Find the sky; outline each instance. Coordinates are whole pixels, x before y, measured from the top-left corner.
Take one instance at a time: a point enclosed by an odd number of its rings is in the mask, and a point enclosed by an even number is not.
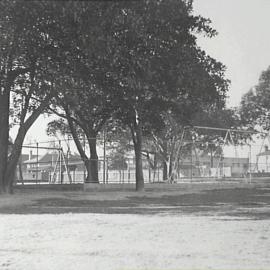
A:
[[[266,69],[270,64],[270,0],[194,0],[194,13],[211,19],[213,28],[217,30],[219,35],[211,39],[200,37],[198,40],[199,45],[211,56],[225,64],[227,68],[226,77],[231,80],[230,89],[228,95],[228,106],[238,106],[241,99],[241,96],[256,84],[262,71]]]
[[[230,79],[231,83],[227,102],[228,106],[238,106],[241,99],[241,96],[257,83],[261,72],[267,68],[270,64],[270,0],[194,0],[194,12],[212,20],[212,27],[216,29],[219,34],[211,39],[200,36],[197,43],[211,56],[226,65],[227,69],[226,74],[226,78]],[[26,139],[26,143],[45,140],[47,139],[45,131],[48,120],[45,116],[41,116],[29,131]],[[12,134],[15,134],[15,130],[13,130]]]

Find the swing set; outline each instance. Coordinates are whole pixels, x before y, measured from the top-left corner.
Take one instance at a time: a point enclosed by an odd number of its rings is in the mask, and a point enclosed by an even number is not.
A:
[[[32,165],[34,165],[35,171],[35,178],[36,183],[40,183],[41,179],[39,177],[39,172],[42,168],[41,166],[40,168],[40,163],[44,163],[49,165],[53,167],[52,175],[50,171],[49,179],[47,179],[49,184],[63,184],[64,182],[64,171],[65,171],[68,178],[68,183],[72,183],[72,179],[70,173],[69,167],[67,163],[67,159],[64,154],[63,149],[60,144],[59,147],[48,147],[40,146],[37,142],[36,146],[24,145],[23,148],[31,149],[35,149],[36,150],[36,154],[35,161],[33,161]],[[56,158],[55,163],[53,160],[49,161],[43,162],[40,161],[39,150],[52,150],[54,154],[52,154],[52,155],[56,154]],[[23,183],[23,179],[21,179],[22,184]]]
[[[213,178],[217,179],[226,177],[226,174],[231,176],[231,172],[233,164],[232,162],[231,167],[224,168],[224,162],[222,162],[224,158],[224,150],[226,146],[233,146],[234,152],[235,157],[230,160],[240,161],[237,149],[238,145],[235,141],[233,134],[235,133],[242,134],[247,134],[252,135],[259,134],[263,135],[263,138],[259,153],[261,153],[266,139],[268,138],[269,145],[270,141],[269,133],[252,131],[211,127],[199,126],[194,126],[192,127],[184,127],[183,131],[178,142],[176,149],[176,153],[172,162],[172,172],[170,178],[167,180],[171,183],[181,181],[185,178],[181,172],[185,158],[184,147],[189,146],[190,148],[190,164],[189,168],[191,172],[190,173],[190,179],[194,178],[193,173],[194,166],[199,175],[195,178]],[[190,140],[186,140],[185,138],[188,132],[190,136],[190,131],[195,131],[197,130],[204,130],[221,131],[225,134],[220,145],[221,152],[218,156],[215,155],[213,163],[212,150],[211,153],[211,159],[209,168],[209,175],[206,177],[203,173],[203,166],[201,166],[201,158],[197,145],[202,143],[201,141],[196,141],[192,135]],[[248,164],[245,164],[246,168],[243,169],[242,178],[246,179],[246,181],[251,183],[252,179],[252,175],[258,168],[259,155],[256,156],[256,163],[253,170],[251,161],[252,157],[251,152],[251,144],[245,144],[248,146],[248,150],[246,151],[247,157],[245,160]],[[206,153],[209,149],[210,144],[217,145],[213,143],[205,142],[204,143],[207,147],[205,150]]]

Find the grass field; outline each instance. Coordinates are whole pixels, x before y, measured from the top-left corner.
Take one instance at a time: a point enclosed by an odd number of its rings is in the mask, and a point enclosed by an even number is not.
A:
[[[68,185],[48,187],[26,186],[17,188],[13,196],[0,196],[0,269],[116,269],[270,269],[270,259],[268,255],[270,248],[269,230],[270,226],[270,186],[267,182],[262,184],[217,183],[165,185],[147,185],[145,192],[138,193],[131,189],[122,190],[110,189],[99,191],[84,192],[81,185],[72,186]]]

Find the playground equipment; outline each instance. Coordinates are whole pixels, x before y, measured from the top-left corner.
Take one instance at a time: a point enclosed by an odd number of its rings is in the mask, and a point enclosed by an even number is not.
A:
[[[166,182],[199,181],[203,181],[223,179],[232,180],[238,179],[242,181],[251,182],[252,178],[267,173],[260,173],[264,164],[267,169],[268,158],[264,156],[263,147],[267,138],[270,145],[270,140],[269,133],[257,132],[234,129],[227,129],[211,127],[196,126],[192,127],[184,127],[181,133],[173,139],[171,155],[169,155],[167,166],[169,174]],[[36,155],[32,160],[32,176],[31,183],[40,183],[44,179],[44,175],[48,178],[43,182],[52,183],[83,183],[85,180],[85,161],[77,154],[63,154],[70,151],[69,143],[74,143],[70,137],[67,141],[67,147],[63,144],[64,152],[60,141],[51,147],[46,147],[40,146],[41,142],[31,145],[25,145],[24,148],[36,149]],[[135,162],[131,152],[129,156],[127,169],[114,171],[114,168],[109,168],[110,160],[106,154],[105,135],[102,140],[103,144],[103,157],[99,156],[99,179],[103,179],[103,184],[112,183],[135,183]],[[163,181],[164,177],[164,169],[162,161],[153,169],[147,166],[148,162],[144,161],[144,166],[143,170],[145,182]],[[262,140],[259,145],[254,145],[254,141],[250,140],[243,140],[241,145],[236,140],[237,136],[243,137],[244,132],[250,139],[256,134],[261,136]],[[51,150],[46,153],[54,152],[54,157],[44,162],[39,159],[39,153],[42,149]],[[74,145],[71,145],[71,149],[75,149]],[[267,160],[262,164],[263,158]],[[255,151],[253,146],[258,146]],[[207,132],[201,132],[204,128]],[[264,170],[268,172],[270,176],[270,170]],[[83,143],[84,148],[88,146]],[[270,160],[270,150],[269,152],[269,162]]]
[[[41,146],[37,143],[36,142],[36,146],[26,145],[22,146],[23,148],[32,149],[36,150],[36,154],[35,157],[29,165],[31,166],[30,170],[36,173],[34,174],[36,183],[40,183],[42,179],[39,177],[41,177],[39,172],[44,169],[44,165],[47,166],[53,167],[53,172],[49,176],[47,180],[48,183],[60,183],[62,184],[64,180],[64,171],[65,171],[68,178],[68,182],[72,184],[72,179],[70,173],[69,167],[67,164],[67,159],[65,155],[61,146],[61,143],[59,143],[59,147],[47,147]],[[51,161],[44,162],[40,161],[41,156],[39,154],[40,149],[41,150],[47,150],[52,151],[52,156],[57,156],[55,161],[51,160]],[[22,181],[23,183],[23,179],[18,179]],[[39,165],[43,165],[43,167],[41,166]]]
[[[168,181],[172,183],[173,182],[181,181],[184,177],[180,177],[185,155],[183,148],[189,145],[190,151],[190,179],[194,178],[192,170],[196,169],[198,173],[197,178],[203,177],[203,168],[201,160],[201,155],[197,152],[200,152],[200,145],[204,144],[206,147],[203,152],[209,152],[209,146],[214,145],[218,146],[216,143],[199,141],[192,136],[191,133],[202,129],[207,130],[222,132],[224,136],[219,135],[221,139],[218,145],[220,148],[220,154],[215,156],[214,163],[211,151],[211,165],[209,168],[209,178],[223,178],[231,175],[229,167],[224,167],[224,160],[233,164],[233,162],[245,162],[245,164],[239,164],[245,166],[242,173],[239,177],[245,178],[247,182],[251,182],[252,172],[258,168],[258,163],[259,157],[266,139],[267,137],[270,145],[270,140],[269,133],[252,131],[211,127],[197,126],[192,127],[184,127],[178,143],[176,153],[172,162],[173,166],[171,175]],[[245,158],[239,158],[237,149],[241,146],[235,142],[235,138],[236,134],[245,134],[251,137],[256,134],[258,134],[264,137],[260,149],[259,153],[256,157],[256,164],[253,170],[251,162],[252,158],[251,151],[251,143],[242,144],[247,148]],[[234,157],[224,158],[224,149],[230,145],[234,148]],[[186,137],[187,133],[189,137],[187,141]]]

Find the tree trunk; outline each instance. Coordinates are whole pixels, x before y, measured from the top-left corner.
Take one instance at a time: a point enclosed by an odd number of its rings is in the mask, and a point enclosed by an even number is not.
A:
[[[9,136],[9,111],[10,95],[10,91],[6,89],[0,88],[0,141],[0,192],[4,192],[6,184],[5,183],[5,176],[7,165],[8,156]]]
[[[167,162],[165,161],[162,162],[163,170],[163,181],[166,181],[168,178],[168,173]]]
[[[213,168],[213,150],[214,149],[210,148],[210,168]]]
[[[19,158],[19,157],[17,159],[17,155],[20,156],[21,153],[20,152],[16,154],[16,157],[9,161],[8,164],[5,176],[6,181],[5,184],[5,192],[12,194],[13,192],[13,185],[15,177],[16,169]]]
[[[23,185],[24,185],[24,181],[22,169],[22,161],[20,157],[19,164],[19,169],[18,167],[19,171],[19,178],[22,184]]]
[[[5,188],[6,192],[11,193],[13,193],[13,182],[14,182],[17,165],[19,161],[21,155],[21,151],[23,143],[27,130],[26,130],[22,127],[21,127],[18,132],[18,134],[12,148],[12,151],[9,157],[6,171],[5,176]]]
[[[11,173],[8,170],[8,158],[9,136],[9,126],[10,104],[10,94],[11,88],[14,82],[15,78],[21,74],[26,74],[29,70],[28,68],[19,68],[15,70],[12,70],[12,62],[13,64],[12,57],[7,61],[8,63],[6,70],[8,70],[6,74],[1,74],[0,81],[0,192],[8,192],[10,184],[9,179],[5,177]]]
[[[66,116],[72,136],[74,140],[78,151],[84,163],[87,172],[87,176],[86,177],[85,182],[92,183],[99,183],[98,174],[98,157],[96,149],[96,135],[88,135],[88,140],[90,151],[90,158],[86,155],[85,150],[80,141],[78,135],[77,131],[72,118],[70,115],[69,109],[68,108],[64,108],[65,110]],[[87,130],[84,130],[85,134],[87,134]]]
[[[86,182],[91,183],[99,183],[98,170],[98,157],[96,147],[96,136],[90,135],[92,137],[88,137],[88,141],[90,150],[90,157],[88,167],[88,175],[86,181]]]
[[[13,193],[13,184],[17,165],[20,158],[23,143],[27,132],[32,125],[37,119],[44,110],[48,104],[49,98],[50,97],[46,97],[44,100],[36,110],[29,116],[25,122],[21,122],[20,125],[14,144],[13,144],[11,153],[8,159],[8,161],[5,173],[5,192],[12,193]]]
[[[141,147],[141,143],[134,143],[135,156],[136,166],[136,189],[137,191],[141,191],[144,190],[144,183],[143,168],[142,164]]]
[[[134,122],[134,126],[131,129],[133,140],[135,154],[136,170],[136,190],[139,191],[143,191],[144,189],[144,178],[143,174],[142,157],[142,130],[140,122],[138,121],[140,119],[137,119],[137,121]]]
[[[171,153],[169,158],[168,165],[169,171],[168,178],[171,182],[172,181],[174,180],[173,169],[173,153]]]

